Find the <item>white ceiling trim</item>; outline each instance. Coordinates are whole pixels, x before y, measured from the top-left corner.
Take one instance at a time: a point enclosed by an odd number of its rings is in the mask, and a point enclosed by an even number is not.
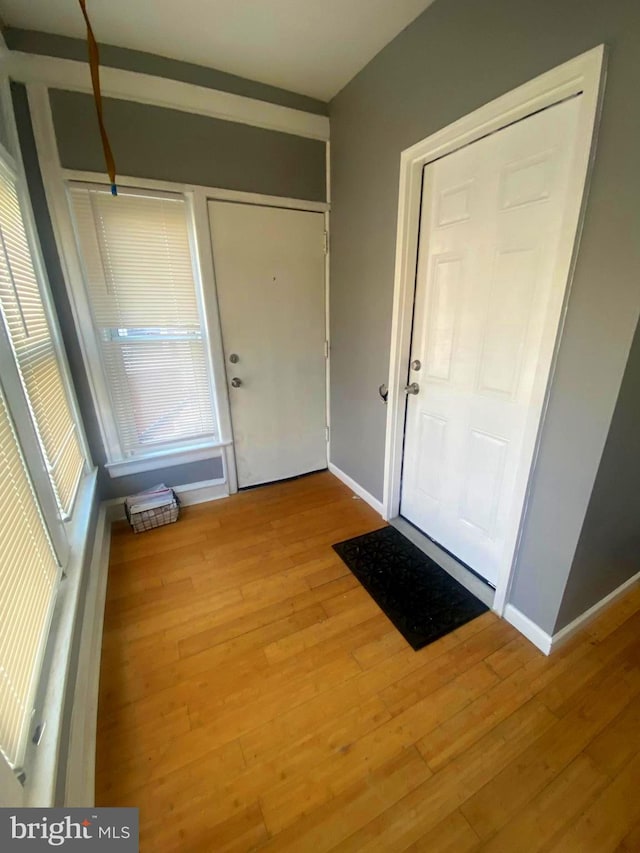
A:
[[[147,104],[254,126],[324,141],[329,140],[330,131],[328,117],[205,87],[110,67],[101,67],[100,76],[103,96]],[[21,83],[40,83],[48,87],[87,93],[92,91],[88,64],[79,61],[15,52],[9,52],[8,71],[11,78]]]

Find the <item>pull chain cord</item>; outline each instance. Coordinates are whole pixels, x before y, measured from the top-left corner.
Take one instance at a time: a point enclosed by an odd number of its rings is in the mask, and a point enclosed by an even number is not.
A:
[[[106,129],[104,125],[102,98],[100,87],[99,56],[99,51],[86,8],[86,0],[79,0],[79,4],[86,23],[89,59],[93,91],[99,127],[107,170],[111,184],[111,195],[117,195],[117,189],[115,177],[116,170],[115,163]]]

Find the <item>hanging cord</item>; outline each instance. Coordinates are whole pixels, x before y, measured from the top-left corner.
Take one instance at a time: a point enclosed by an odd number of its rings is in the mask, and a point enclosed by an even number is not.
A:
[[[78,0],[87,28],[87,39],[91,76],[99,128],[107,170],[111,184],[112,195],[117,195],[117,189],[115,177],[116,170],[115,163],[103,118],[103,107],[100,86],[99,55],[99,49],[94,35],[86,8],[86,0]]]

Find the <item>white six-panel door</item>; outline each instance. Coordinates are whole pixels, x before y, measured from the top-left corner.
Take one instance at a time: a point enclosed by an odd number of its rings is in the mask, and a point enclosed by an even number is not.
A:
[[[324,216],[320,213],[210,200],[209,211],[215,274],[229,392],[238,482],[240,487],[272,482],[327,467],[326,421],[325,294]]]
[[[409,383],[418,383],[419,393],[408,395],[400,514],[494,585],[499,571],[512,561],[563,302],[566,282],[555,273],[580,97],[576,97],[523,120],[440,159],[424,168],[421,220]]]

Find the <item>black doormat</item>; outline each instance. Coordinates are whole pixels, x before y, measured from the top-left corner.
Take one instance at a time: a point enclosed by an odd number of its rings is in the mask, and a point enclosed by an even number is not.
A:
[[[490,609],[393,527],[389,526],[333,545],[336,552],[413,648],[417,651]]]

